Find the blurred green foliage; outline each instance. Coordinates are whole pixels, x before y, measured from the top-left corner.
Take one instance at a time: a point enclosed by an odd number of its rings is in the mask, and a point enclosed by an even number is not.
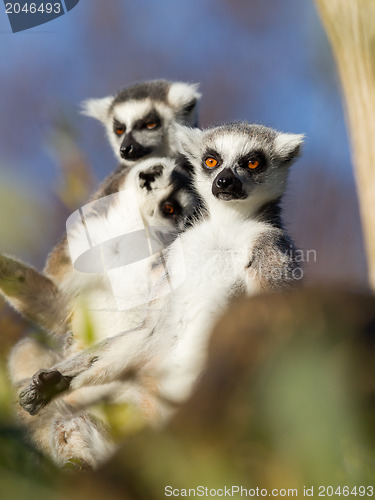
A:
[[[0,252],[14,254],[21,256],[27,255],[29,259],[35,258],[41,250],[41,243],[47,239],[54,222],[51,216],[51,209],[47,209],[47,207],[38,200],[36,185],[33,192],[32,185],[16,181],[9,175],[5,173],[5,169],[0,171]]]

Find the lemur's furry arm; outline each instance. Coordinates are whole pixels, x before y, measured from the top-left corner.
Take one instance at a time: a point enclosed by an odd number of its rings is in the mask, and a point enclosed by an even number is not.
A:
[[[148,330],[135,329],[109,338],[84,351],[63,360],[52,368],[39,370],[31,379],[30,383],[20,394],[20,404],[27,412],[33,415],[37,413],[55,397],[65,391],[91,385],[97,385],[106,384],[120,379],[125,380],[129,374],[133,375],[133,369],[142,364],[147,357],[147,347],[144,341],[147,336]],[[123,357],[121,353],[127,353]]]
[[[248,277],[257,281],[261,291],[284,291],[301,283],[302,269],[296,258],[297,250],[291,238],[287,235],[285,231],[279,228],[273,228],[260,236],[255,242],[251,259],[248,266],[249,270]]]

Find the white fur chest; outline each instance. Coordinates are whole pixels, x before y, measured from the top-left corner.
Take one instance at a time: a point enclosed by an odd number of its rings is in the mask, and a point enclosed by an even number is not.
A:
[[[200,290],[216,289],[220,295],[225,291],[226,296],[232,292],[231,288],[244,281],[245,275],[248,271],[248,266],[251,260],[253,247],[256,240],[266,229],[267,225],[251,220],[234,219],[231,224],[222,225],[220,219],[210,219],[201,222],[191,229],[182,234],[172,247],[168,260],[168,269],[172,276],[175,269],[184,270],[185,278],[181,285],[181,289],[195,288],[195,294]],[[177,251],[180,244],[183,251]],[[210,294],[216,294],[212,290]]]
[[[172,281],[178,285],[165,299],[155,333],[165,354],[161,364],[159,378],[164,396],[176,400],[187,397],[204,364],[209,336],[215,323],[234,294],[255,293],[257,289],[255,281],[252,283],[248,266],[251,260],[253,247],[256,240],[265,230],[264,224],[249,220],[245,221],[235,218],[232,224],[221,225],[219,219],[203,221],[180,236],[172,245],[167,262],[168,271]]]

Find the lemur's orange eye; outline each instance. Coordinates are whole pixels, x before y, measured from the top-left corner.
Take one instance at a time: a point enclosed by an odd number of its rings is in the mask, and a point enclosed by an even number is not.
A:
[[[123,127],[118,127],[114,129],[116,130],[115,131],[116,135],[120,136],[124,134],[125,130],[125,128]]]
[[[213,168],[217,166],[218,162],[215,158],[211,157],[207,157],[205,161],[206,166],[210,168]]]
[[[151,123],[147,123],[146,126],[148,130],[151,130],[157,127],[157,123],[155,122],[149,122]]]
[[[255,160],[250,160],[248,163],[248,167],[251,169],[256,169],[259,165],[259,161]]]
[[[171,204],[165,203],[162,208],[164,213],[167,215],[171,215],[173,214],[175,210],[173,205]]]

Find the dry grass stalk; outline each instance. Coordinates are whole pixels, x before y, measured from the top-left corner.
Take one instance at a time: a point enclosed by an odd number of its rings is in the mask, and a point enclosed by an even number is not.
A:
[[[375,292],[375,0],[315,0],[328,36],[330,40],[340,76],[346,104],[347,119],[351,138],[353,161],[354,165],[367,254],[370,285]]]

